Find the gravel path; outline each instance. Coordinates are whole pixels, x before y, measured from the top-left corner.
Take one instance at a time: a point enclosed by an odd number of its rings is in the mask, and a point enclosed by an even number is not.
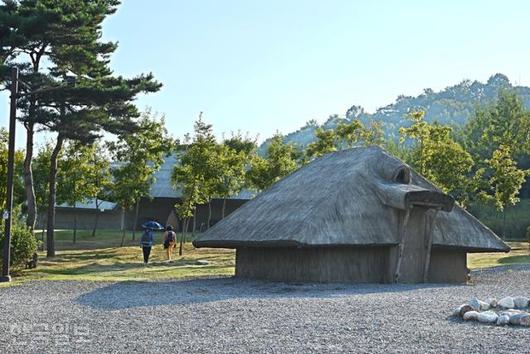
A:
[[[123,283],[85,282],[32,282],[9,288],[0,288],[0,353],[53,352],[178,352],[187,353],[202,352],[228,353],[269,352],[273,353],[342,352],[494,352],[530,353],[530,328],[498,327],[474,323],[462,323],[449,317],[452,308],[474,296],[481,298],[515,295],[530,295],[530,267],[521,266],[473,273],[474,283],[466,286],[426,285],[352,285],[340,284],[326,285],[292,284],[237,280],[228,278],[159,282],[127,282]]]

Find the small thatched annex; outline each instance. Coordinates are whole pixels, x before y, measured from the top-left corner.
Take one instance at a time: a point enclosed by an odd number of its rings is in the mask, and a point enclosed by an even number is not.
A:
[[[489,229],[467,212],[455,204],[453,198],[443,193],[401,161],[378,147],[348,149],[326,155],[301,168],[245,204],[193,242],[196,247],[236,248],[236,276],[286,281],[350,282],[467,282],[466,254],[470,252],[485,252],[508,251],[509,247]]]

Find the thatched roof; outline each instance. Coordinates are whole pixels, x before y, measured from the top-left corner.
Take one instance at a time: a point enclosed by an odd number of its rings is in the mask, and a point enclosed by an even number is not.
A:
[[[175,165],[179,163],[179,160],[176,154],[170,154],[165,156],[159,170],[156,171],[153,176],[154,180],[150,187],[149,196],[150,199],[159,198],[182,198],[182,190],[177,190],[173,187],[171,179],[172,173]],[[243,190],[236,195],[230,197],[227,199],[236,199],[247,200],[252,198],[252,193],[247,190]]]
[[[109,201],[98,200],[97,206],[95,198],[90,198],[82,202],[76,203],[75,207],[72,205],[67,203],[63,203],[55,206],[57,208],[72,209],[72,208],[79,209],[87,209],[110,210],[114,210],[117,206],[117,204]]]
[[[304,166],[245,204],[194,241],[195,247],[290,246],[300,246],[394,245],[399,243],[398,236],[399,211],[414,205],[422,205],[441,209],[434,222],[433,246],[442,246],[464,248],[470,251],[506,251],[510,249],[494,233],[466,211],[454,204],[453,199],[443,193],[401,161],[378,147],[366,147],[346,150],[328,154]]]

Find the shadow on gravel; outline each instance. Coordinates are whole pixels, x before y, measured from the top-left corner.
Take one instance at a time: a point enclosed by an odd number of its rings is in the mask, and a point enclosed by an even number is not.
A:
[[[394,293],[398,294],[411,291],[426,291],[436,293],[439,289],[465,287],[465,285],[425,284],[337,284],[285,283],[249,280],[245,280],[234,278],[215,278],[211,279],[202,279],[167,281],[132,281],[115,283],[101,287],[80,296],[75,300],[78,304],[101,310],[116,310],[134,308],[214,302],[234,299],[255,300],[291,298],[310,299],[329,299],[361,295],[383,293]]]

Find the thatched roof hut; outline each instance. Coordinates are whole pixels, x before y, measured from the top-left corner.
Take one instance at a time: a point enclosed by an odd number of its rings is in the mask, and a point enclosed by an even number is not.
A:
[[[463,209],[456,205],[451,197],[443,193],[401,161],[378,147],[367,147],[346,150],[328,154],[308,164],[272,186],[213,227],[194,242],[195,247],[213,247],[236,248],[236,275],[280,280],[409,282],[430,281],[442,281],[461,282],[467,280],[466,252],[508,251],[509,247],[489,229]]]

